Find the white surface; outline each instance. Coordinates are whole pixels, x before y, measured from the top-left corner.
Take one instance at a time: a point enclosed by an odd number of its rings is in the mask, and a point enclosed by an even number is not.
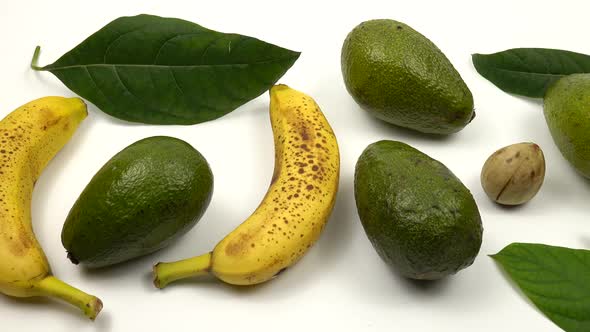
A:
[[[511,96],[499,90],[477,74],[470,61],[470,53],[489,53],[515,47],[551,47],[590,53],[587,42],[589,2],[585,1],[454,1],[355,1],[351,4],[327,1],[153,1],[3,1],[0,5],[0,39],[2,43],[2,78],[0,82],[0,113],[1,117],[27,101],[46,95],[74,95],[50,73],[35,73],[27,67],[36,44],[42,45],[41,65],[51,62],[107,23],[120,16],[143,13],[184,18],[216,30],[242,33],[301,52],[302,56],[280,81],[314,96],[337,133],[342,155],[341,188],[333,215],[319,242],[301,262],[272,282],[249,289],[236,289],[214,281],[197,281],[174,284],[161,292],[151,286],[151,264],[188,257],[207,251],[252,212],[264,194],[271,177],[274,152],[267,111],[269,97],[265,94],[217,121],[191,126],[150,126],[125,123],[105,115],[90,104],[90,114],[70,143],[51,163],[38,182],[33,201],[34,228],[58,277],[100,297],[106,306],[96,322],[91,323],[70,306],[49,300],[16,300],[0,295],[1,331],[205,331],[210,330],[271,331],[559,331],[510,284],[488,256],[512,242],[536,242],[582,248],[590,246],[587,205],[590,185],[573,171],[553,144],[544,120],[540,102]],[[154,135],[168,135],[182,138],[200,150],[209,161],[215,176],[215,190],[209,210],[193,230],[165,250],[117,267],[101,271],[86,271],[69,263],[60,241],[61,226],[73,202],[95,172],[114,154],[135,140]],[[403,140],[446,164],[471,189],[479,205],[485,228],[482,249],[473,266],[446,280],[421,288],[393,274],[379,258],[363,232],[354,205],[352,182],[355,160],[368,144],[381,139]],[[363,113],[346,92],[340,73],[340,47],[347,33],[360,22],[377,17],[402,20],[430,38],[448,55],[474,94],[477,118],[460,133],[444,139],[433,139],[389,126]],[[484,161],[496,148],[522,141],[534,141],[543,148],[547,161],[546,183],[537,197],[523,208],[503,209],[489,202],[479,184],[479,172]]]

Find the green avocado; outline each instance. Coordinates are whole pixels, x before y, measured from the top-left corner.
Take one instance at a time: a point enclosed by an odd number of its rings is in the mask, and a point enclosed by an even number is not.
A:
[[[368,238],[377,252],[384,261],[405,277],[422,280],[435,280],[457,272],[471,265],[478,253],[482,242],[483,229],[478,208],[470,192],[454,174],[441,163],[404,143],[384,140],[369,145],[360,156],[356,165],[354,184],[356,204],[360,219]]]
[[[577,171],[585,177],[590,178],[590,74],[575,74],[561,78],[548,88],[544,97],[544,115],[554,141],[564,157],[568,160]]]
[[[118,153],[103,166],[90,181],[71,209],[63,227],[61,236],[63,244],[71,261],[76,264],[80,263],[89,268],[103,267],[119,263],[151,253],[168,245],[176,238],[191,229],[203,215],[210,201],[213,190],[213,175],[205,158],[189,144],[179,139],[159,136],[144,139],[132,144]]]
[[[472,94],[452,64],[436,45],[424,36],[404,23],[387,19],[365,21],[352,30],[345,39],[341,54],[341,68],[346,88],[356,102],[369,113],[380,119],[395,125],[433,134],[449,134],[461,131],[475,116]]]

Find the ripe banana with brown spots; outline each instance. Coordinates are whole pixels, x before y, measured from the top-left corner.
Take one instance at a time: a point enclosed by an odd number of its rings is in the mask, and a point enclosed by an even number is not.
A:
[[[199,256],[171,263],[159,263],[154,266],[154,283],[157,288],[162,288],[172,281],[206,274],[210,274],[227,283],[237,285],[249,285],[261,283],[271,279],[300,259],[319,237],[330,215],[334,205],[338,186],[340,161],[337,141],[331,128],[319,107],[311,97],[284,85],[277,85],[270,89],[270,114],[275,146],[275,166],[270,186],[263,200],[251,216],[217,244],[212,252]]]
[[[34,185],[46,165],[71,137],[80,123],[87,115],[86,106],[80,98],[45,97],[26,104],[15,110],[0,122],[0,292],[10,296],[19,297],[48,296],[60,298],[80,308],[89,318],[94,319],[102,307],[101,300],[78,290],[54,277],[51,272],[47,259],[34,234],[31,223],[31,199]]]

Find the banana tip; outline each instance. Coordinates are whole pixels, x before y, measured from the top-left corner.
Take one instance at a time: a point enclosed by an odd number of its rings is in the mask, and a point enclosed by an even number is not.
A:
[[[165,287],[164,283],[163,285],[158,275],[158,266],[162,263],[158,263],[153,266],[153,284],[156,288],[161,289]]]
[[[96,318],[99,314],[103,308],[103,304],[101,300],[100,299],[95,297],[92,302],[86,304],[86,314],[91,321],[95,321]]]
[[[289,89],[289,86],[288,86],[284,84],[277,84],[272,87],[271,86],[270,93],[272,94],[276,92],[284,90]]]
[[[160,283],[159,279],[156,276],[153,281],[153,285],[158,289],[163,289],[163,287]]]

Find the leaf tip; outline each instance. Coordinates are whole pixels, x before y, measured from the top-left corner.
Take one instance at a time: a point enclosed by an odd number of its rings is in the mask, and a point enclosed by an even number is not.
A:
[[[475,66],[477,66],[478,62],[481,58],[483,55],[478,53],[474,53],[472,54],[471,55],[472,61]]]

